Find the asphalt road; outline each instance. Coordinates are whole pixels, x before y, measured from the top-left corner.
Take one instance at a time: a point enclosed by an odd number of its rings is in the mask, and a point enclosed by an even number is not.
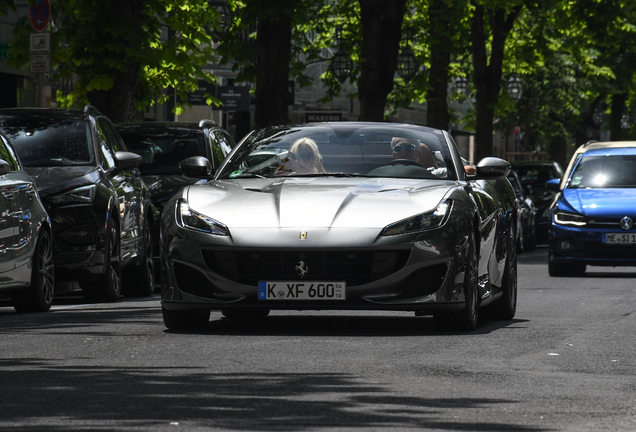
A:
[[[549,278],[547,271],[545,247],[519,256],[519,292],[517,317],[509,323],[481,321],[478,330],[469,334],[437,332],[431,318],[399,313],[327,312],[275,312],[261,325],[230,322],[215,312],[205,333],[169,333],[163,325],[158,298],[88,306],[78,296],[58,300],[50,313],[20,314],[0,303],[0,431],[101,431],[106,430],[173,431],[236,430],[247,431],[393,431],[412,430],[467,431],[636,431],[636,283],[636,269],[591,268],[584,278]]]

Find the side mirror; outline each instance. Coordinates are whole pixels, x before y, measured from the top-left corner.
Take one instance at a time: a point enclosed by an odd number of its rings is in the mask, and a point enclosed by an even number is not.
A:
[[[121,151],[117,151],[115,154],[116,167],[115,171],[120,172],[133,169],[138,167],[142,160],[142,156],[135,153]]]
[[[558,192],[560,191],[560,185],[561,179],[556,178],[554,179],[548,180],[546,183],[546,188],[551,191]]]
[[[9,163],[6,161],[2,159],[0,159],[0,175],[4,175],[10,172],[11,171],[11,167]]]
[[[179,164],[179,168],[184,176],[203,179],[208,179],[212,177],[212,165],[210,161],[206,158],[202,156],[193,156],[182,160]]]
[[[477,164],[477,171],[475,176],[470,179],[490,179],[502,177],[507,178],[511,170],[511,165],[509,161],[494,157],[486,157]]]

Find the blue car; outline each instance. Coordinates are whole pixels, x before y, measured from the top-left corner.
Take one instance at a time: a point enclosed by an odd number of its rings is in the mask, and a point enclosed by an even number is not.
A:
[[[584,274],[587,265],[602,266],[636,266],[636,194],[636,141],[634,142],[593,142],[582,145],[575,153],[567,169],[562,182],[556,179],[546,182],[549,188],[559,193],[551,208],[551,222],[549,234],[549,276],[580,276]]]

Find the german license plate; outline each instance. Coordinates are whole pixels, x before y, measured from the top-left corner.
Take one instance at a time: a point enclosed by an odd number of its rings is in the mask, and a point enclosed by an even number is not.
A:
[[[346,282],[313,282],[309,281],[301,282],[295,281],[291,282],[281,281],[271,282],[263,281],[259,281],[258,288],[259,288],[258,295],[259,300],[346,300]]]
[[[604,235],[603,242],[607,244],[636,244],[636,233],[622,234],[618,234],[608,233]]]

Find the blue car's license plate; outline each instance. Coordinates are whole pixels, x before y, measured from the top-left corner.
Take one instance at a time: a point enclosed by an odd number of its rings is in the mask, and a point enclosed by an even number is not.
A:
[[[258,296],[259,300],[346,300],[346,282],[314,282],[308,281],[304,282],[292,281],[278,281],[274,282],[260,281],[258,285]]]
[[[608,233],[603,235],[603,243],[610,244],[636,244],[636,234],[631,233],[629,234],[618,234]]]

